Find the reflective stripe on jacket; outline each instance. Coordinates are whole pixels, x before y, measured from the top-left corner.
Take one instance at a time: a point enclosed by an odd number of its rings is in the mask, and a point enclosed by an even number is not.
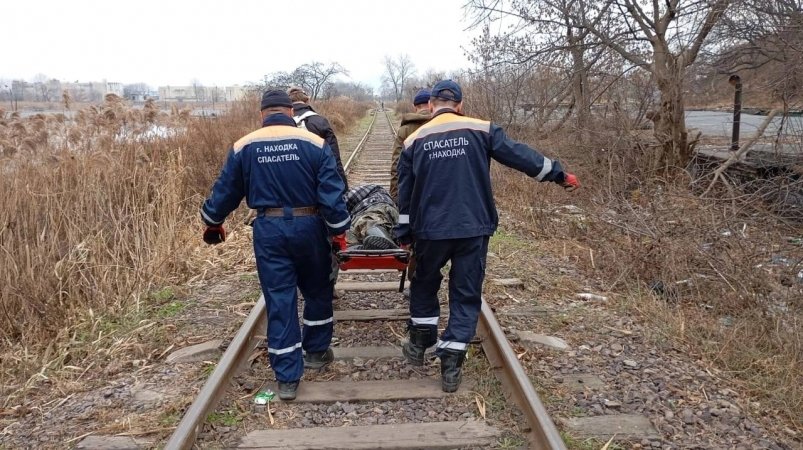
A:
[[[221,224],[245,197],[248,208],[260,210],[267,208],[295,208],[309,206],[317,206],[331,234],[339,234],[348,230],[350,219],[342,194],[346,188],[336,170],[335,160],[329,147],[324,140],[308,131],[296,127],[293,118],[280,114],[274,114],[263,120],[263,127],[247,135],[236,142],[230,151],[224,166],[213,187],[211,195],[204,203],[201,210],[202,219],[209,225]]]
[[[399,182],[399,224],[395,231],[401,243],[407,243],[414,238],[432,240],[464,238],[493,234],[499,224],[494,201],[490,176],[490,162],[492,158],[505,165],[523,172],[539,181],[564,182],[564,174],[560,164],[526,145],[509,139],[501,127],[486,121],[463,116],[447,108],[435,114],[432,119],[406,139],[398,166]]]

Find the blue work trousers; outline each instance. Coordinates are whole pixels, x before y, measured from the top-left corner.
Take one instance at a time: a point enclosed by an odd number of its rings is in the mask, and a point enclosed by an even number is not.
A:
[[[330,280],[331,266],[331,247],[323,220],[319,216],[285,217],[273,217],[259,216],[254,224],[254,247],[257,269],[266,304],[268,324],[268,350],[270,363],[279,382],[292,382],[300,379],[304,369],[302,352],[324,352],[330,346],[333,330],[333,285]],[[304,299],[303,322],[303,336],[299,325],[297,289],[301,291]]]
[[[437,327],[440,314],[438,294],[443,277],[440,270],[451,260],[451,268],[449,272],[449,305],[450,313],[447,326],[437,345],[436,354],[445,349],[464,351],[476,332],[476,327],[481,307],[482,284],[484,279],[489,236],[479,236],[468,238],[441,240],[417,240],[414,245],[416,260],[415,274],[410,284],[410,309],[412,325],[419,325]]]

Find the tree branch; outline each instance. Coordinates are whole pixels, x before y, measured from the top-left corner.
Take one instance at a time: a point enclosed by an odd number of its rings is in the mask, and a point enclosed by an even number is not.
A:
[[[649,65],[645,60],[636,54],[629,51],[620,44],[612,39],[610,36],[602,32],[599,28],[599,24],[606,11],[612,4],[614,0],[607,0],[606,4],[601,8],[594,22],[589,22],[584,15],[578,22],[582,23],[585,28],[592,34],[598,38],[605,45],[609,47],[631,63],[642,67],[651,72]]]
[[[757,129],[754,135],[747,143],[734,153],[719,167],[714,171],[712,180],[706,190],[700,196],[701,198],[706,196],[711,190],[719,179],[723,179],[724,181],[723,175],[726,170],[749,152],[754,143],[763,135],[766,129],[778,113],[779,109],[773,109]]]
[[[686,67],[692,64],[696,58],[706,39],[711,31],[730,5],[732,0],[718,0],[710,9],[696,38],[691,48],[685,51],[683,57],[683,62]]]
[[[649,19],[638,4],[631,0],[625,0],[625,3],[627,10],[640,27],[645,35],[650,39],[652,39],[656,24]]]

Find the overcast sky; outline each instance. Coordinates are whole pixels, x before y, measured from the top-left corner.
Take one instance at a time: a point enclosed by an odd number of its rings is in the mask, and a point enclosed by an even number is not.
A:
[[[465,52],[477,30],[466,30],[468,20],[462,7],[466,0],[409,0],[392,2],[377,0],[287,0],[283,1],[253,0],[159,0],[111,1],[32,0],[2,2],[3,45],[0,54],[0,78],[30,78],[39,73],[65,81],[118,81],[124,83],[145,82],[155,87],[161,85],[186,85],[196,78],[206,85],[242,84],[259,80],[264,74],[293,68],[310,61],[339,62],[350,72],[351,80],[365,82],[377,88],[383,71],[383,55],[409,54],[419,72],[429,69],[449,71],[468,67]]]

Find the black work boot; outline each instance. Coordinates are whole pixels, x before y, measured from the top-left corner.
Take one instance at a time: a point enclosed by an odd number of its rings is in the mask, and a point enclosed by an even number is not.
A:
[[[280,399],[286,401],[295,399],[297,391],[300,381],[299,380],[292,382],[278,382],[278,394]]]
[[[311,369],[321,369],[332,362],[334,361],[333,351],[330,347],[326,351],[320,352],[307,352],[304,356],[304,367]]]
[[[462,374],[462,366],[466,355],[466,351],[461,351],[446,349],[440,351],[442,382],[442,390],[447,393],[456,392],[461,382]]]
[[[375,226],[366,230],[366,235],[363,241],[363,247],[367,250],[378,250],[397,249],[398,247],[393,240],[389,233],[384,228]]]
[[[409,363],[415,366],[423,366],[425,352],[427,348],[435,344],[437,340],[437,327],[429,325],[408,325],[408,329],[410,338],[402,344],[402,350],[403,354]]]

